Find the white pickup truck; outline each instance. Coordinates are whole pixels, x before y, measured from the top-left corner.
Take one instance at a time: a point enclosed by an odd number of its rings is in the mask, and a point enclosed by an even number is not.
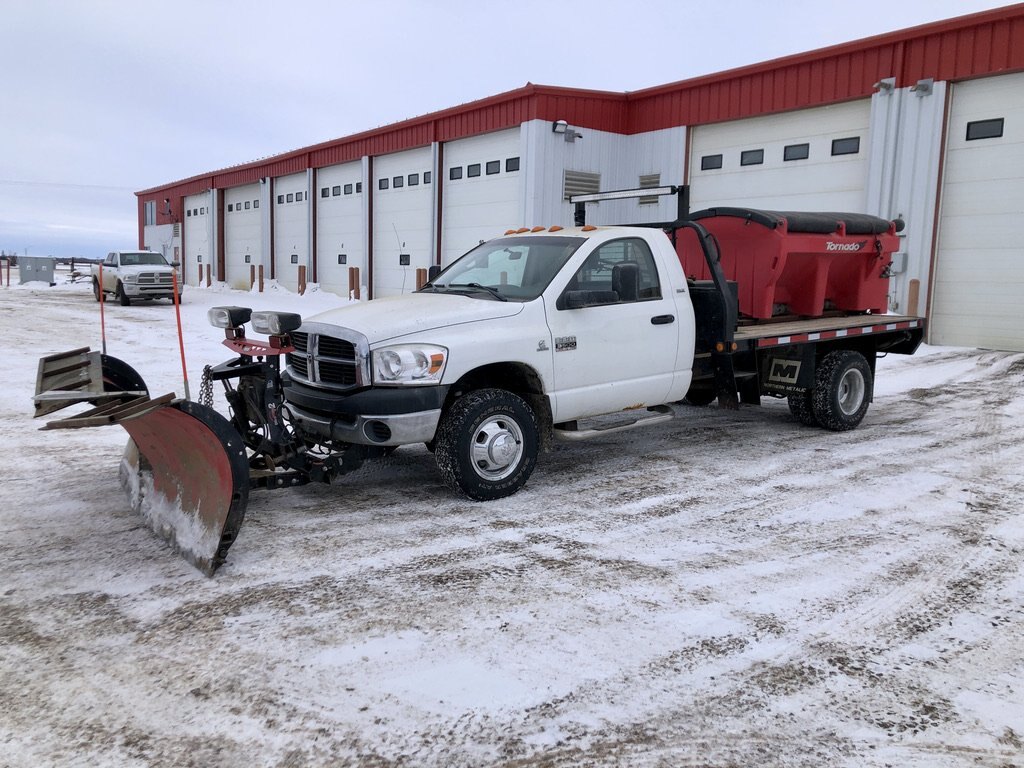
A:
[[[477,500],[511,495],[526,482],[549,438],[580,439],[673,418],[679,401],[704,406],[716,398],[726,407],[759,402],[762,395],[788,397],[791,411],[803,423],[838,431],[858,426],[871,400],[876,355],[883,351],[912,354],[923,339],[922,318],[824,310],[819,318],[787,316],[762,322],[737,320],[736,285],[722,275],[716,242],[696,219],[677,225],[697,234],[714,279],[689,280],[672,240],[659,228],[582,226],[523,229],[480,245],[411,294],[342,307],[305,320],[282,340],[291,345],[281,377],[284,418],[302,438],[338,451],[347,446],[369,450],[426,442],[447,485]],[[828,242],[874,243],[883,235],[847,234],[845,216],[875,232],[892,234],[896,223],[856,214],[804,214],[812,232],[838,229]],[[888,281],[887,263],[877,262],[874,244],[865,258],[879,266],[867,279]]]
[[[95,298],[99,302],[104,294],[112,293],[122,306],[129,306],[132,300],[174,299],[173,269],[178,265],[168,263],[162,254],[150,251],[116,251],[108,253],[102,264],[92,266],[92,285]],[[178,298],[180,299],[182,286],[178,283]]]
[[[683,411],[677,404],[733,406],[759,403],[764,396],[786,398],[797,421],[840,432],[859,425],[871,400],[878,353],[913,354],[923,338],[924,319],[886,314],[891,255],[898,247],[899,222],[861,214],[778,212],[725,207],[688,214],[682,201],[675,222],[644,227],[585,227],[579,207],[576,226],[521,229],[480,245],[443,270],[431,268],[429,282],[411,294],[345,306],[310,318],[233,306],[211,308],[209,316],[235,357],[205,369],[199,401],[150,396],[141,376],[123,361],[81,349],[42,358],[37,379],[36,412],[39,416],[84,401],[96,408],[46,425],[48,429],[121,424],[131,437],[120,470],[133,507],[200,569],[211,575],[224,561],[242,523],[251,488],[277,489],[330,481],[405,444],[426,443],[447,486],[479,501],[512,495],[527,482],[541,453],[557,438],[576,440],[657,423]],[[214,381],[224,384],[230,419],[211,408]],[[586,196],[595,199],[652,194],[645,189]],[[268,340],[248,339],[246,325]]]

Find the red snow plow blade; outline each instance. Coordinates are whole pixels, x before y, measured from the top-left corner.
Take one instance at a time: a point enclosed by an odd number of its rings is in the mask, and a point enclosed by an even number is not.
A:
[[[207,575],[212,575],[224,561],[243,521],[249,493],[249,477],[245,446],[241,438],[227,420],[214,411],[196,403],[179,400],[119,422],[131,437],[122,460],[120,477],[133,509],[144,517],[155,532],[170,543],[186,559]]]
[[[40,359],[35,399],[36,417],[77,403],[93,404],[92,410],[46,424],[42,429],[67,429],[120,424],[131,435],[121,465],[120,477],[133,509],[144,517],[155,532],[171,544],[190,562],[209,576],[223,563],[242,523],[250,486],[247,453],[241,436],[225,418],[211,409],[193,402],[175,399],[173,393],[151,400],[140,376],[122,361],[81,349]]]

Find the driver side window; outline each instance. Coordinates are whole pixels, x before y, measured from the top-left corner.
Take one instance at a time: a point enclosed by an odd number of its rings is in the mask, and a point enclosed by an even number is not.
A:
[[[654,259],[646,242],[639,238],[626,238],[605,243],[591,254],[570,281],[559,302],[559,308],[628,303],[661,298],[660,285]]]

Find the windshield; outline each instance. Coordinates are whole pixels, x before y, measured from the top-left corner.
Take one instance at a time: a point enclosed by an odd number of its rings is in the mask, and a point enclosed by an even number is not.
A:
[[[168,266],[167,262],[161,254],[153,252],[132,252],[127,253],[121,253],[121,266],[152,265]]]
[[[529,301],[539,296],[570,257],[584,242],[585,238],[550,236],[502,238],[483,243],[463,256],[421,290],[425,292],[459,292],[476,297],[500,300]]]

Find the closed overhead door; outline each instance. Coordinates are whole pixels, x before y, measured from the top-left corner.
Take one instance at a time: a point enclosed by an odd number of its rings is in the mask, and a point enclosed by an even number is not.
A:
[[[449,142],[444,145],[443,162],[442,264],[446,266],[479,243],[503,234],[507,229],[521,226],[523,217],[521,201],[521,154],[520,127]]]
[[[273,205],[274,227],[275,280],[282,286],[293,291],[298,291],[299,266],[310,265],[308,180],[306,173],[281,177],[275,180]],[[307,274],[308,281],[313,275]]]
[[[204,279],[209,266],[212,270],[213,258],[211,225],[213,216],[210,206],[210,193],[204,193],[187,196],[185,200],[182,269],[183,280],[186,284],[196,286]]]
[[[247,290],[251,287],[250,278],[253,272],[261,264],[262,248],[262,231],[260,213],[260,183],[224,190],[224,237],[226,280],[230,288],[242,290]]]
[[[868,165],[868,129],[870,118],[870,98],[857,101],[717,124],[694,127],[689,166],[692,209],[725,206],[786,210],[865,212]]]
[[[1024,351],[1024,249],[1021,238],[1021,225],[1024,220],[1024,73],[953,84],[948,128],[932,299],[930,341],[935,344],[980,347]]]
[[[432,153],[430,146],[417,149],[375,157],[373,163],[373,297],[378,298],[408,293],[416,289],[416,269],[428,269],[431,263],[433,226],[432,221],[433,200]]]
[[[362,179],[362,163],[357,161],[319,169],[317,176],[317,240],[318,280],[322,288],[345,298],[358,290],[362,297],[361,286],[366,284],[367,272],[365,241],[364,197]]]

